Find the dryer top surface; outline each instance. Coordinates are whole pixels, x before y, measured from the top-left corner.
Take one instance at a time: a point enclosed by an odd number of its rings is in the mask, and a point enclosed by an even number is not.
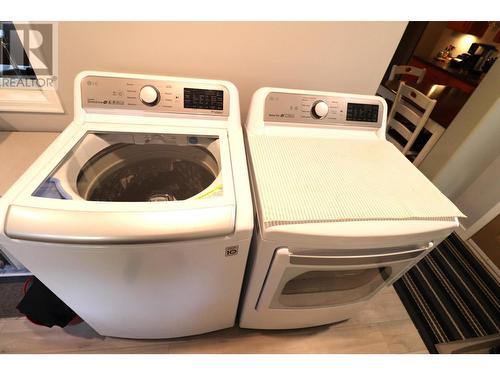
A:
[[[250,134],[248,140],[252,165],[256,202],[260,222],[263,229],[280,225],[334,222],[344,222],[394,220],[447,220],[464,216],[450,200],[445,196],[391,144],[384,140],[322,138],[261,135]]]

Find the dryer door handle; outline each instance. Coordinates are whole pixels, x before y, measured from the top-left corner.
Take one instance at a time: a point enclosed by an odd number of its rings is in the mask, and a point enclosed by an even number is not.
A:
[[[116,244],[139,243],[166,242],[222,236],[233,233],[235,224],[235,207],[231,205],[214,207],[165,211],[125,212],[104,212],[72,211],[11,205],[8,210],[5,225],[5,232],[8,237],[15,239],[54,243],[83,244]]]
[[[392,262],[409,261],[418,257],[433,247],[434,243],[431,241],[426,245],[411,250],[385,254],[371,255],[355,256],[357,255],[347,256],[324,256],[302,255],[290,254],[290,264],[298,265],[317,266],[354,266],[374,264],[387,264]]]

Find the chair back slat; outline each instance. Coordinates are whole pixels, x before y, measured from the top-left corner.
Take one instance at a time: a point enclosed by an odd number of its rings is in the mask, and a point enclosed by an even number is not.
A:
[[[387,131],[393,129],[407,141],[405,145],[400,145],[399,149],[406,155],[410,150],[416,139],[428,120],[436,102],[417,90],[405,84],[405,82],[400,82],[399,88],[395,100],[388,117],[387,124]],[[409,128],[395,118],[401,116],[412,124],[412,129]],[[391,143],[399,143],[390,136]]]
[[[398,94],[400,89],[401,95],[409,100],[414,103],[425,111],[425,110],[430,104],[431,99],[424,94],[412,87],[405,84],[398,90]]]
[[[426,72],[426,68],[418,68],[413,66],[403,65],[393,65],[391,69],[391,74],[390,72],[389,80],[393,80],[395,79],[397,75],[406,75],[413,76],[417,77],[417,83],[421,83],[424,77]]]
[[[389,126],[399,133],[406,141],[410,140],[411,136],[412,136],[412,132],[400,122],[397,120],[393,118],[390,122]]]
[[[402,101],[401,101],[400,105],[397,110],[398,113],[404,117],[414,125],[416,126],[421,118],[421,114],[419,114],[415,111],[413,110]]]

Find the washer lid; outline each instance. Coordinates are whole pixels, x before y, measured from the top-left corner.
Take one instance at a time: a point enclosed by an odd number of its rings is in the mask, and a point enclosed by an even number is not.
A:
[[[206,198],[223,195],[220,160],[220,144],[218,136],[202,136],[185,134],[115,133],[88,133],[83,138],[33,192],[33,196],[55,199],[71,199],[91,201],[120,202],[147,202],[178,201],[196,198]]]
[[[430,181],[387,141],[381,140],[370,140],[275,136],[249,135],[249,142],[257,209],[263,230],[274,226],[334,222],[406,220],[448,220],[464,216]]]
[[[209,134],[182,134],[90,131],[82,133],[69,150],[61,152],[53,158],[55,165],[40,173],[40,179],[29,184],[10,206],[6,217],[5,232],[10,238],[68,243],[130,243],[168,241],[228,235],[234,231],[235,213],[235,203],[227,135],[224,131],[211,130]]]

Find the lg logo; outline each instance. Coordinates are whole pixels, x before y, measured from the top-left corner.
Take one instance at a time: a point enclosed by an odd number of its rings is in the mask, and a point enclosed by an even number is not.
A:
[[[226,247],[225,251],[225,255],[226,257],[230,256],[234,256],[238,254],[238,250],[239,246],[229,246],[231,247]]]

